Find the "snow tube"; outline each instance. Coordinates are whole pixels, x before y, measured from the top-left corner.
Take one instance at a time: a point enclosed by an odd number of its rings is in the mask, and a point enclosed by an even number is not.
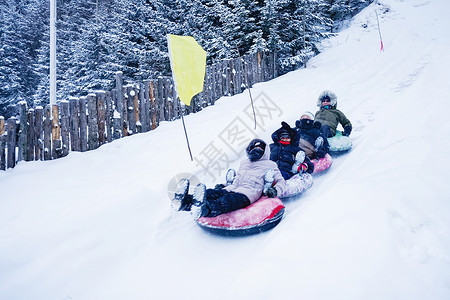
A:
[[[214,217],[202,217],[197,220],[197,224],[205,230],[215,234],[229,236],[242,236],[254,234],[266,231],[276,226],[281,220],[285,209],[283,204],[279,198],[269,198],[264,196],[249,206],[244,208]]]
[[[304,174],[297,174],[291,177],[290,179],[286,180],[286,191],[282,194],[278,196],[281,198],[286,198],[290,197],[295,196],[303,192],[307,189],[311,187],[313,183],[313,178],[311,174],[307,173],[302,173]]]
[[[315,173],[323,171],[327,169],[332,166],[333,161],[331,156],[327,153],[324,158],[318,159],[314,159],[310,161],[314,164],[314,169],[313,173]]]
[[[337,131],[335,136],[332,137],[327,139],[329,144],[329,151],[332,152],[342,152],[350,150],[352,147],[352,142],[351,138],[347,136],[343,136],[341,131]]]

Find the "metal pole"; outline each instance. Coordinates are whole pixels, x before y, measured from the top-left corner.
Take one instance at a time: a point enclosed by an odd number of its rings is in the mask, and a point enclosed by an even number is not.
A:
[[[56,24],[56,0],[50,0],[50,106],[56,105]]]

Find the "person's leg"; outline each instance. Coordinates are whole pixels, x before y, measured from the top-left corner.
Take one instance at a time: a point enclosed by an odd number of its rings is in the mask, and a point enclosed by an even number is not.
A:
[[[244,195],[240,193],[228,192],[226,190],[222,190],[224,194],[220,197],[215,199],[213,198],[207,198],[205,202],[206,207],[208,211],[206,217],[213,217],[221,214],[226,213],[240,209],[248,206],[251,204],[248,198]]]
[[[332,137],[330,126],[326,124],[325,124],[323,125],[322,125],[320,130],[325,137]]]

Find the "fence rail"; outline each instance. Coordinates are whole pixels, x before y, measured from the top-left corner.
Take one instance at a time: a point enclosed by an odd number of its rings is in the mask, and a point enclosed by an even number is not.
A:
[[[52,106],[28,108],[26,102],[19,103],[19,115],[6,120],[0,115],[0,169],[13,168],[19,161],[48,160],[64,157],[71,151],[83,151],[93,150],[104,144],[123,137],[156,129],[161,121],[169,121],[179,118],[183,114],[195,113],[205,107],[214,104],[221,96],[230,96],[241,93],[246,87],[250,87],[254,84],[278,77],[276,53],[267,53],[260,52],[235,59],[224,60],[207,66],[203,92],[194,97],[190,106],[184,106],[177,100],[172,77],[160,77],[156,79],[124,85],[122,72],[116,72],[116,87],[110,91],[96,91],[81,97],[71,97]]]

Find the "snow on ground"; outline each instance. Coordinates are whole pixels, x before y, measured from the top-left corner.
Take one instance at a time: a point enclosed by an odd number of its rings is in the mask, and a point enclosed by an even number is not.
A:
[[[298,199],[286,202],[286,213],[282,222],[270,232],[243,238],[227,238],[210,235],[201,230],[187,213],[173,213],[170,209],[168,185],[178,173],[192,173],[211,187],[225,171],[220,168],[207,174],[198,161],[190,162],[181,121],[165,122],[154,131],[125,138],[86,153],[70,153],[68,157],[50,162],[20,162],[16,168],[0,173],[0,299],[310,299],[450,299],[450,201],[449,173],[450,122],[447,112],[450,73],[449,4],[444,0],[382,0],[362,11],[340,35],[323,43],[323,52],[308,63],[308,67],[256,86],[251,90],[259,113],[257,129],[248,131],[268,141],[283,119],[292,125],[304,110],[316,111],[316,99],[322,90],[329,89],[338,95],[338,106],[353,122],[353,151],[336,158],[332,167],[324,175],[316,177],[313,187]],[[201,160],[203,151],[214,144],[232,160],[230,166],[238,167],[236,149],[223,144],[223,134],[237,121],[252,129],[254,124],[247,114],[249,101],[248,92],[233,97],[224,97],[213,106],[185,118],[194,157]],[[385,51],[381,53],[375,10],[378,12]],[[262,109],[262,103],[273,105],[271,113]]]

